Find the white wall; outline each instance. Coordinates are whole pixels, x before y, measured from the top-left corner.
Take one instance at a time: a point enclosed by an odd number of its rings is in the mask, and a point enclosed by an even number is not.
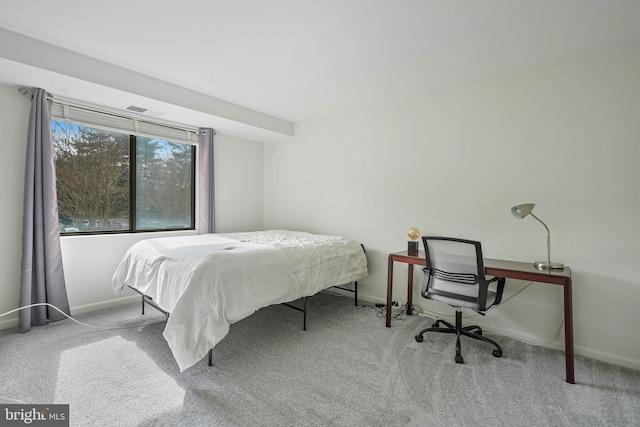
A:
[[[387,253],[406,249],[406,229],[417,225],[424,234],[449,235],[482,240],[485,257],[532,261],[546,258],[546,231],[532,217],[517,221],[510,213],[511,206],[527,202],[537,203],[535,213],[551,227],[553,259],[572,267],[576,353],[640,369],[640,343],[638,339],[640,284],[637,266],[640,255],[639,195],[640,173],[640,41],[635,41],[453,86],[296,125],[294,141],[265,145],[265,228],[287,227],[316,232],[345,235],[361,241],[367,249],[371,275],[362,282],[362,295],[371,300],[385,300]],[[492,330],[539,344],[562,348],[562,334],[558,335],[562,312],[560,287],[534,283],[484,318],[473,319]],[[423,275],[419,270],[415,277],[414,303],[423,309],[451,313],[448,309],[423,300],[418,292]],[[394,298],[406,301],[406,268],[396,263]],[[509,280],[507,299],[527,284]]]
[[[25,146],[29,110],[30,106],[17,91],[17,88],[0,85],[0,145],[2,152],[0,159],[0,169],[2,173],[3,182],[0,186],[0,221],[3,237],[0,241],[0,314],[18,307],[21,263],[23,195],[24,187],[24,169],[26,153]],[[17,315],[0,317],[0,326],[9,318],[17,318]]]
[[[22,213],[25,149],[30,98],[19,94],[16,87],[0,85],[0,144],[3,154],[0,158],[0,168],[3,172],[4,183],[0,188],[2,204],[0,211],[0,222],[3,226],[3,238],[0,244],[0,270],[2,275],[0,285],[0,314],[16,308],[19,302],[22,225]],[[215,137],[215,174],[216,228],[220,232],[261,230],[263,225],[263,144],[218,133]],[[131,291],[115,296],[111,288],[111,278],[116,267],[128,247],[140,239],[172,234],[190,234],[186,232],[174,233],[150,233],[101,236],[62,236],[61,242],[67,290],[72,314],[105,307],[131,300],[135,294]],[[17,325],[17,314],[0,318],[0,329]]]

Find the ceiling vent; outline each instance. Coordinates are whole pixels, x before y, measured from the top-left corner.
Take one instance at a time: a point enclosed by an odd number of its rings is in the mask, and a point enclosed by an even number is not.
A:
[[[130,105],[125,108],[126,110],[138,113],[144,113],[148,110],[145,108],[139,107],[131,105]]]

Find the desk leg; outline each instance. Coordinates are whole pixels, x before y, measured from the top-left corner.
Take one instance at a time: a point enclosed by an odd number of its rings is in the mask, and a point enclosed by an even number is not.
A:
[[[575,384],[574,371],[574,357],[573,334],[572,309],[572,282],[569,278],[564,284],[563,288],[564,292],[564,313],[565,345],[566,369],[566,381],[571,384]]]
[[[409,263],[408,268],[408,278],[407,301],[407,315],[412,315],[412,303],[413,285],[413,281],[414,265]]]
[[[388,259],[388,267],[387,290],[386,313],[386,327],[391,327],[391,307],[392,299],[393,277],[393,260],[390,256]]]

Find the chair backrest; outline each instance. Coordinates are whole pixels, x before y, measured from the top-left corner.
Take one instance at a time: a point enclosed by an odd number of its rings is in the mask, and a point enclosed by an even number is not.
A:
[[[425,278],[421,293],[426,298],[438,300],[457,306],[461,306],[481,310],[485,309],[488,284],[485,277],[481,243],[477,241],[448,237],[430,236],[422,236],[426,258]]]

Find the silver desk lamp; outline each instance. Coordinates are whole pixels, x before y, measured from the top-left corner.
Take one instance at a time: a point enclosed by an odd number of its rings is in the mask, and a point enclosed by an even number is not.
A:
[[[549,229],[545,223],[532,213],[535,204],[529,203],[527,204],[522,204],[512,207],[511,210],[512,214],[517,218],[520,219],[530,215],[542,224],[545,228],[547,232],[547,261],[537,261],[533,263],[535,267],[541,270],[548,270],[563,269],[564,265],[561,263],[551,262],[550,251],[550,233]]]

